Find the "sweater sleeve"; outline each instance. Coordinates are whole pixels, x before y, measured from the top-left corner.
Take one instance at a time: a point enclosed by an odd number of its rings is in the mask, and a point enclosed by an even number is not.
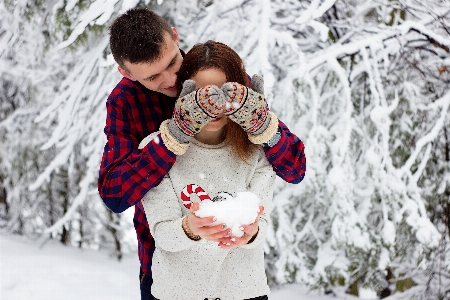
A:
[[[272,168],[272,166],[261,151],[258,163],[255,171],[250,181],[249,187],[248,191],[253,193],[257,195],[261,200],[261,206],[264,206],[264,212],[259,217],[259,230],[255,239],[249,244],[241,246],[242,248],[247,249],[252,249],[256,247],[262,243],[265,239],[267,233],[268,225],[270,218],[270,214],[272,210],[273,191],[274,187],[275,178],[275,174]]]
[[[183,214],[176,194],[174,190],[169,176],[167,175],[158,186],[152,189],[143,197],[142,202],[149,225],[150,231],[154,238],[157,245],[165,251],[174,252],[185,250],[197,244],[199,242],[191,240],[187,237],[182,227]]]
[[[274,170],[278,176],[287,182],[296,184],[302,181],[306,172],[306,166],[305,147],[302,141],[297,136],[293,134],[283,122],[279,121],[278,125],[281,130],[281,137],[277,144],[272,147],[263,147],[267,158],[272,165]]]
[[[116,213],[120,213],[139,202],[142,198],[149,190],[157,185],[169,171],[176,160],[176,155],[166,148],[161,138],[150,141],[142,150],[137,149],[141,138],[138,138],[137,130],[126,104],[127,98],[131,95],[120,94],[114,96],[113,102],[110,98],[107,104],[107,114],[105,132],[107,139],[103,154],[99,172],[98,187],[99,194],[109,209]]]

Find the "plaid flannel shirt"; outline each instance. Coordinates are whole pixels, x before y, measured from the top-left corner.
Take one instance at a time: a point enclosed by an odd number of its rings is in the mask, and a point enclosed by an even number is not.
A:
[[[163,121],[172,117],[175,99],[147,89],[138,82],[123,78],[113,90],[107,100],[106,106],[107,110],[106,125],[104,131],[107,137],[99,172],[98,187],[99,193],[107,207],[117,214],[132,206],[136,206],[133,220],[138,240],[138,250],[142,271],[147,274],[151,275],[151,269],[152,257],[155,246],[141,201],[144,195],[152,188],[158,185],[169,171],[176,160],[176,155],[166,148],[160,136],[149,143],[141,151],[137,148],[143,138],[158,130],[160,125]],[[300,139],[290,132],[288,128],[280,120],[281,139],[274,147],[264,148],[267,158],[273,166],[276,174],[287,182],[298,183],[304,178],[306,167],[306,161],[304,153],[304,145]]]

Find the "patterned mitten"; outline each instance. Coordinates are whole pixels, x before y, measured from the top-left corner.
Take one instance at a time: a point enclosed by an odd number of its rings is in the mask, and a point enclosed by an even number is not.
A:
[[[233,121],[241,126],[244,130],[253,135],[257,135],[263,132],[268,126],[270,122],[270,117],[268,114],[268,106],[263,93],[263,81],[262,77],[258,75],[254,75],[252,78],[252,88],[258,89],[258,91],[250,89],[244,85],[238,83],[232,82],[225,83],[221,88],[227,97],[226,110],[226,115]]]
[[[175,104],[172,119],[162,122],[161,131],[167,138],[173,140],[167,142],[164,140],[166,146],[176,154],[179,152],[177,148],[187,149],[187,145],[192,136],[199,133],[203,127],[210,121],[218,117],[219,114],[223,113],[226,99],[222,91],[216,86],[208,86],[195,90],[196,83],[192,80],[186,80],[183,85],[183,88],[179,97]]]
[[[268,106],[263,93],[263,78],[255,73],[252,78],[252,89],[250,89],[244,85],[238,83],[232,82],[225,83],[221,89],[227,97],[226,108],[226,115],[233,121],[241,126],[245,131],[249,133],[249,137],[252,142],[256,144],[260,144],[266,142],[276,133],[278,125],[278,120],[274,114],[269,111]]]

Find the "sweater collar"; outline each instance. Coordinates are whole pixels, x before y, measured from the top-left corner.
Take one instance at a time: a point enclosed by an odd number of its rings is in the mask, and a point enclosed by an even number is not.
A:
[[[198,146],[198,147],[210,149],[214,149],[223,148],[225,145],[225,141],[222,142],[216,145],[211,145],[200,142],[194,138],[192,138],[190,142],[191,143]]]

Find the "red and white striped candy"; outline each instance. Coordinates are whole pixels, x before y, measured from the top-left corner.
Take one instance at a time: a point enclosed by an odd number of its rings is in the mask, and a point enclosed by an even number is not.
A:
[[[192,202],[191,199],[191,194],[195,194],[199,197],[201,201],[207,200],[211,200],[210,196],[199,186],[195,184],[188,184],[182,191],[180,194],[182,200],[184,205],[189,210]]]

